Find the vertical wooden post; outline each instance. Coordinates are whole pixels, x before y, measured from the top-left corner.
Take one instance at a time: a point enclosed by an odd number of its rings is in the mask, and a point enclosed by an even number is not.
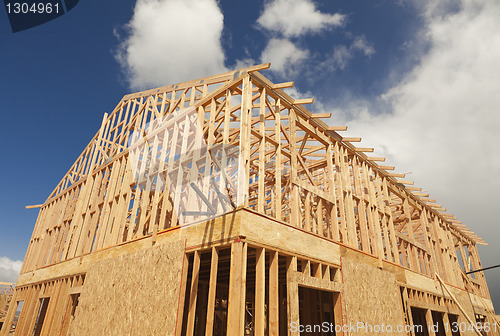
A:
[[[311,193],[306,190],[304,191],[306,195],[304,201],[304,230],[309,231],[316,232],[318,231],[311,227]]]
[[[291,215],[290,224],[296,227],[299,227],[301,223],[300,216],[300,207],[299,188],[296,184],[298,177],[297,170],[298,172],[298,163],[297,154],[298,156],[296,137],[296,114],[294,108],[289,108],[289,120],[290,150],[291,160],[290,158],[291,181],[291,196],[289,204],[291,209]]]
[[[432,218],[431,217],[431,221],[430,225],[432,234],[436,242],[435,244],[437,249],[436,258],[437,263],[439,267],[438,268],[439,272],[436,274],[441,274],[446,280],[447,278],[447,265],[445,262],[442,248],[440,240],[439,227],[439,223],[436,217]]]
[[[328,143],[326,151],[327,172],[327,176],[328,180],[327,183],[329,192],[334,200],[338,199],[337,198],[335,184],[335,175],[333,167],[333,143]],[[329,217],[330,221],[329,225],[330,237],[335,241],[339,241],[339,236],[338,213],[337,206],[336,202],[331,204],[330,216]]]
[[[261,92],[260,99],[259,127],[259,133],[261,137],[259,147],[259,162],[258,185],[258,212],[264,213],[265,197],[265,145],[266,141],[265,122],[265,111],[266,107],[265,103],[266,99],[266,90],[264,87]]]
[[[453,280],[452,284],[459,287],[463,287],[464,284],[461,275],[457,272],[460,267],[456,258],[455,245],[449,228],[447,224],[446,225],[445,235],[447,242],[447,257],[450,264],[450,268],[452,275]]]
[[[324,230],[323,215],[323,200],[319,197],[317,197],[317,205],[316,214],[317,222],[317,226],[316,230],[318,234],[324,236],[328,236],[328,232]]]
[[[344,243],[347,243],[347,228],[346,207],[344,203],[344,194],[343,179],[342,175],[340,171],[342,169],[340,163],[341,159],[340,152],[340,148],[338,142],[335,142],[334,145],[335,171],[334,179],[335,181],[337,190],[336,195],[339,203],[340,221],[340,232],[342,237],[341,241]]]
[[[208,149],[212,149],[211,148],[214,143],[215,139],[214,130],[215,126],[216,110],[216,102],[214,98],[211,99],[210,107],[210,111],[208,133],[208,137],[207,141]]]
[[[354,209],[354,204],[352,194],[352,188],[350,176],[349,162],[348,164],[349,157],[346,149],[340,146],[339,147],[339,161],[341,177],[343,187],[343,191],[344,201],[346,211],[347,219],[346,226],[347,224],[347,244],[353,247],[358,248],[358,242],[356,228]]]
[[[247,265],[247,249],[248,247],[246,243],[242,242],[242,267],[241,280],[242,278],[240,290],[241,295],[240,308],[240,323],[239,328],[240,326],[239,332],[240,336],[245,334],[246,307],[246,287]]]
[[[250,135],[249,131],[251,127],[252,92],[252,87],[249,75],[246,75],[243,79],[243,85],[241,107],[240,138],[240,154],[241,158],[238,173],[238,183],[237,206],[248,206],[249,181],[250,161]]]
[[[181,279],[181,283],[177,313],[176,322],[175,336],[180,336],[182,331],[183,320],[185,300],[185,295],[187,284],[187,277],[188,273],[189,261],[188,256],[184,253],[183,262],[182,272]]]
[[[381,226],[383,235],[386,245],[385,251],[387,260],[391,260],[392,251],[390,247],[391,247],[391,243],[390,241],[389,234],[387,226],[387,221],[385,216],[381,216],[381,219],[379,219],[379,225]],[[384,257],[384,250],[382,250],[382,257]],[[378,210],[377,213],[378,215]]]
[[[264,336],[265,326],[265,248],[257,248],[256,253],[256,272],[255,295],[255,336]]]
[[[232,95],[231,90],[227,90],[226,93],[226,98],[224,112],[224,119],[223,140],[223,144],[229,144],[229,137],[230,123],[231,117],[230,113],[231,107],[231,101]]]
[[[411,213],[407,198],[405,197],[403,200],[403,211],[406,218],[405,217],[406,223],[407,233],[412,239],[416,239],[415,235],[414,234],[413,225],[411,217]],[[408,257],[411,269],[418,272],[418,265],[416,257],[416,253],[413,245],[409,244],[407,249]]]
[[[431,276],[434,277],[434,274],[438,268],[436,260],[436,258],[432,244],[432,243],[429,237],[429,225],[427,217],[427,212],[425,208],[423,208],[421,213],[420,215],[421,225],[422,225],[425,237],[425,241],[428,248],[428,252],[430,255],[431,262],[430,264],[430,268]]]
[[[278,251],[270,251],[270,255],[269,282],[269,322],[269,336],[279,336],[279,274],[278,255]]]
[[[359,168],[358,159],[356,155],[353,155],[352,162],[352,171],[354,183],[354,190],[357,197],[358,220],[360,231],[361,249],[366,252],[370,253],[369,239],[368,234],[366,214],[367,211],[361,178],[361,172]]]
[[[298,336],[300,332],[296,331],[294,332],[290,326],[293,322],[298,328],[299,322],[299,300],[298,285],[296,281],[294,281],[293,276],[297,270],[297,257],[293,256],[291,257],[287,257],[287,275],[286,273],[287,281],[287,302],[288,324],[287,328],[288,330],[288,336]]]
[[[188,336],[192,336],[194,332],[194,328],[196,312],[197,295],[198,291],[198,285],[200,265],[200,252],[195,250],[194,257],[193,269],[192,274],[191,285],[189,301],[188,314],[187,328],[186,335]]]
[[[218,250],[213,246],[212,253],[211,264],[209,286],[208,301],[207,310],[206,327],[205,336],[212,336],[213,332],[214,316],[215,311],[216,289],[217,285],[218,263]]]
[[[368,216],[368,225],[370,233],[370,237],[372,237],[372,246],[373,254],[378,257],[379,262],[379,266],[382,266],[382,259],[384,255],[383,246],[381,226],[380,223],[381,223],[379,210],[377,206],[371,207],[377,204],[377,197],[375,192],[375,188],[374,184],[367,181],[369,192],[371,206],[368,206],[367,212]],[[366,167],[363,167],[366,175],[367,175],[367,171]],[[364,177],[368,180],[368,176]]]
[[[233,243],[231,247],[231,253],[229,289],[227,325],[227,335],[243,336],[246,296],[246,265],[247,251],[246,243],[239,241]]]
[[[387,217],[391,243],[393,251],[394,259],[395,264],[401,264],[400,255],[397,246],[397,240],[395,235],[395,231],[394,224],[392,216],[392,211],[390,210],[390,206],[389,191],[387,187],[387,179],[377,176],[377,181],[380,187],[380,189],[383,193],[385,199],[380,199],[381,208]]]
[[[277,144],[276,148],[275,161],[275,195],[275,211],[277,220],[282,220],[282,203],[281,199],[282,195],[282,185],[281,181],[282,167],[282,156],[281,149],[282,151],[281,136],[281,126],[280,103],[280,99],[278,98],[275,103],[275,140]]]

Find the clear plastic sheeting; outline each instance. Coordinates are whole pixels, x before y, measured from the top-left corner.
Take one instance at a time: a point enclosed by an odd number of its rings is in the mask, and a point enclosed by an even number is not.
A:
[[[144,130],[135,130],[131,135],[129,142],[129,166],[133,175],[133,180],[137,187],[141,188],[143,197],[153,197],[169,193],[169,201],[173,207],[173,215],[180,225],[209,219],[231,211],[241,204],[237,204],[239,167],[243,167],[239,147],[220,143],[208,146],[195,108],[191,107],[172,112],[147,124]]]

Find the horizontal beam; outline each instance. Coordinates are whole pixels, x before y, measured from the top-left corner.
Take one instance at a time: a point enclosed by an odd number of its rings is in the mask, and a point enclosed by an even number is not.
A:
[[[362,138],[360,137],[342,137],[342,141],[347,142],[361,142]]]
[[[358,152],[374,152],[374,148],[355,148],[355,151]]]
[[[331,118],[332,114],[333,113],[316,113],[311,115],[311,118]]]
[[[278,89],[289,88],[294,86],[294,82],[292,81],[288,82],[287,82],[275,84],[272,87],[272,89]]]
[[[27,209],[40,208],[44,205],[42,204],[38,204],[36,205],[30,205],[24,207]]]
[[[391,171],[395,169],[395,167],[393,166],[378,166],[379,169],[387,170],[391,170]]]
[[[347,131],[348,127],[349,126],[328,126],[327,129],[329,131]]]
[[[388,176],[394,177],[403,178],[407,175],[399,173],[398,173],[388,173]]]
[[[372,161],[385,162],[386,158],[384,157],[367,157],[368,160]]]
[[[306,104],[312,104],[314,102],[314,98],[307,98],[303,99],[297,99],[293,100],[293,105]],[[331,116],[331,113],[330,114]]]

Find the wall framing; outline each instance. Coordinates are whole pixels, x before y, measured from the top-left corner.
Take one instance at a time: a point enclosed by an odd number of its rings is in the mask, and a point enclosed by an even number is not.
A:
[[[244,335],[250,332],[255,335],[299,335],[287,326],[302,319],[315,320],[302,308],[314,304],[301,288],[309,288],[319,299],[320,291],[332,293],[333,308],[316,311],[331,313],[336,322],[412,324],[411,307],[425,310],[426,319],[438,318],[477,319],[480,315],[494,325],[494,311],[483,272],[470,277],[465,271],[482,268],[476,245],[486,243],[410,182],[402,179],[405,175],[389,172],[395,168],[378,164],[385,159],[367,156],[373,149],[353,146],[360,138],[341,137],[342,126],[329,126],[320,119],[330,116],[312,113],[303,106],[312,103],[312,99],[294,99],[282,90],[294,82],[274,84],[261,74],[269,63],[201,79],[126,95],[109,115],[104,116],[100,129],[41,207],[12,302],[25,302],[14,334],[123,334],[117,323],[100,308],[97,299],[117,290],[110,285],[105,292],[99,292],[94,281],[123,286],[123,293],[131,293],[133,285],[104,271],[115,265],[121,272],[149,284],[140,290],[151,291],[159,285],[148,281],[156,276],[171,279],[160,286],[170,289],[162,294],[171,301],[160,317],[154,313],[136,314],[136,322],[124,309],[121,313],[129,334],[162,334],[162,329],[173,335]],[[129,145],[135,133],[144,134],[155,121],[165,117],[171,122],[166,131],[154,133],[143,148]],[[161,158],[156,169],[141,168],[137,178],[129,159],[137,154]],[[236,186],[235,192],[225,202],[215,203],[199,195]],[[197,190],[179,182],[185,176],[205,176]],[[183,111],[192,111],[197,118],[203,138],[190,131],[188,125],[190,114]],[[231,151],[240,157],[240,167],[224,176]],[[150,188],[161,177],[177,176],[167,189],[157,190]],[[201,208],[200,212],[178,211],[194,204]],[[367,301],[381,308],[377,314],[366,308]],[[37,316],[41,308],[45,318],[38,331]],[[223,214],[208,219],[205,214],[223,209]],[[11,307],[5,321],[13,322],[15,310]],[[117,306],[118,291],[107,300]],[[1,328],[0,335],[9,335],[10,326]],[[206,141],[206,147],[189,147],[194,144]],[[163,261],[170,267],[150,266]],[[143,265],[147,272],[136,266],[127,269],[126,265]],[[219,157],[212,153],[219,148],[223,148]],[[132,300],[132,293],[120,300]]]

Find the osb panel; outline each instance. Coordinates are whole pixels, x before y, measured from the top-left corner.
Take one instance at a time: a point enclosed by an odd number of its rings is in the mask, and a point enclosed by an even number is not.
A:
[[[345,309],[343,324],[350,324],[365,323],[372,326],[373,328],[391,325],[393,331],[387,334],[396,335],[407,335],[403,332],[399,333],[395,331],[398,325],[404,327],[405,323],[403,317],[399,288],[396,283],[396,275],[372,265],[349,259],[344,257],[342,260],[342,271],[344,287],[342,302]],[[350,335],[373,335],[374,333],[364,328],[354,329],[350,329]]]
[[[299,255],[303,255],[307,257],[325,261],[328,263],[338,265],[340,264],[340,250],[339,245],[313,234],[279,222],[262,215],[244,209],[241,213],[241,229],[240,234],[245,237],[250,241],[254,241],[268,245],[278,249],[286,250]]]
[[[205,222],[183,226],[181,229],[182,238],[185,239],[188,247],[195,246],[206,246],[212,242],[226,242],[237,237],[241,234],[240,225],[243,210],[240,210],[228,213]]]
[[[406,284],[413,288],[417,288],[424,291],[434,294],[438,295],[442,295],[442,290],[441,286],[438,281],[424,276],[412,271],[405,269]]]
[[[90,267],[86,277],[75,319],[71,326],[70,335],[80,335],[84,336],[95,335],[174,335],[179,295],[184,247],[184,243],[180,241],[173,243],[154,247],[128,255],[119,256],[113,259],[99,261]]]
[[[486,298],[481,298],[476,294],[470,293],[469,296],[470,296],[470,300],[474,306],[479,307],[481,307],[490,310],[494,310],[494,307],[492,301]],[[486,308],[485,306],[486,304]]]
[[[139,239],[101,250],[95,251],[89,254],[62,262],[31,272],[26,273],[19,276],[16,286],[21,286],[59,277],[64,277],[87,272],[90,266],[96,262],[106,259],[117,257],[121,255],[125,255],[151,247],[152,242],[150,236]],[[180,240],[180,230],[174,229],[158,235],[158,239],[156,245],[159,245],[173,241]]]

